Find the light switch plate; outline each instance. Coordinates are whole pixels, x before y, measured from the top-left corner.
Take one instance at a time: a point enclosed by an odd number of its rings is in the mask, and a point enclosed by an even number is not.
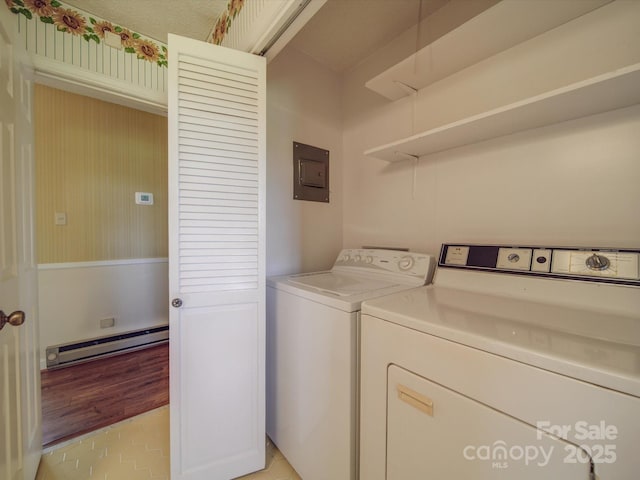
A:
[[[67,220],[66,213],[62,212],[55,212],[54,215],[54,221],[55,225],[59,226],[63,226],[67,224]]]

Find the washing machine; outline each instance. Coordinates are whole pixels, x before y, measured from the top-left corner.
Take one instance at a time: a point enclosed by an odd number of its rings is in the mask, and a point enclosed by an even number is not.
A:
[[[267,433],[295,470],[306,480],[353,480],[357,478],[358,430],[358,363],[360,307],[363,301],[416,287],[430,281],[435,265],[435,257],[424,254],[376,249],[346,249],[340,253],[330,271],[274,277],[267,280],[267,373],[266,377]]]
[[[361,369],[360,477],[367,480],[464,479],[497,479],[632,480],[640,478],[640,250],[448,244],[442,246],[433,284],[365,302],[362,306]]]

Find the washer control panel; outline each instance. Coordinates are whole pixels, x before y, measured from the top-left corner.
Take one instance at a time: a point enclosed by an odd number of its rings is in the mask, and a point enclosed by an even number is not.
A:
[[[334,264],[334,269],[347,270],[351,269],[355,271],[386,274],[400,276],[404,276],[427,280],[429,279],[435,265],[435,260],[433,256],[426,254],[411,252],[390,250],[374,249],[343,249]]]
[[[439,261],[439,267],[464,268],[509,273],[516,273],[576,279],[594,280],[635,285],[640,285],[640,250],[589,248],[543,247],[443,244]]]

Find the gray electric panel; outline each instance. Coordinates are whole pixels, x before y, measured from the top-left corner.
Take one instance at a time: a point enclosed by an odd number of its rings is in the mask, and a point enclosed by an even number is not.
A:
[[[297,142],[293,142],[293,176],[294,184],[293,193],[294,199],[322,202],[329,202],[329,151],[308,145],[302,144]]]

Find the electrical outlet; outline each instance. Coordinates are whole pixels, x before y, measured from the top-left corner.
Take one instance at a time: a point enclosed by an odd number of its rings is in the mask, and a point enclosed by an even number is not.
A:
[[[100,323],[100,328],[107,328],[114,327],[115,325],[115,318],[112,317],[110,318],[101,319],[99,323]]]

